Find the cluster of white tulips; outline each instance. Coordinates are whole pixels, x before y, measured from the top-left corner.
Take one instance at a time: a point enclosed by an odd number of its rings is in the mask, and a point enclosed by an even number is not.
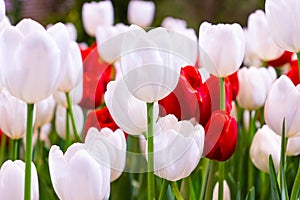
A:
[[[0,199],[11,200],[60,199],[64,200],[135,199],[251,199],[257,197],[261,199],[299,199],[300,192],[300,85],[299,63],[300,51],[300,0],[266,0],[265,11],[257,10],[249,16],[246,29],[238,24],[212,24],[208,22],[201,23],[198,36],[185,20],[169,17],[164,18],[160,27],[150,27],[155,16],[155,5],[152,1],[130,0],[128,7],[128,25],[121,23],[114,24],[114,7],[110,1],[84,3],[82,9],[82,20],[86,33],[95,40],[97,45],[90,48],[76,42],[77,33],[74,25],[59,22],[45,27],[31,19],[23,19],[15,25],[11,25],[5,13],[5,0],[0,0],[0,129],[2,133],[0,143]],[[87,93],[95,100],[101,92],[99,102],[93,107],[82,106]],[[89,80],[97,86],[92,89],[86,85]],[[91,51],[85,57],[83,51]]]

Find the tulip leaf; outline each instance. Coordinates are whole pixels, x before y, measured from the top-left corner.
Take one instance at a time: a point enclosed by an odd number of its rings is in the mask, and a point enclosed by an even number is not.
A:
[[[287,187],[285,177],[285,170],[286,164],[285,166],[286,156],[286,152],[287,138],[285,136],[285,119],[283,119],[282,129],[281,150],[280,168],[279,173],[280,173],[280,177],[281,195],[281,199],[286,200],[284,199],[289,199]]]
[[[271,194],[271,198],[275,200],[279,200],[280,198],[280,191],[278,183],[276,177],[275,166],[274,168],[273,160],[271,155],[269,155],[269,164],[270,178]]]
[[[241,198],[241,189],[239,181],[237,184],[236,198],[236,200],[240,200]]]
[[[252,186],[249,191],[246,197],[246,200],[255,200],[255,190],[254,186]]]
[[[129,175],[127,172],[123,172],[123,173],[120,178],[113,182],[111,185],[110,199],[112,200],[123,199],[131,199],[131,185],[129,177]]]

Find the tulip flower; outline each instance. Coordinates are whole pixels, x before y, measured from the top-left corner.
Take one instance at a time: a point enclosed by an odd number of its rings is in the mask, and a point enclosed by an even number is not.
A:
[[[111,2],[112,1],[103,1],[99,2],[87,2],[83,4],[82,11],[82,15],[83,25],[86,32],[91,36],[95,36],[97,27],[102,26],[110,26],[113,24],[114,20],[114,15],[113,6]]]
[[[88,131],[85,139],[85,143],[86,147],[90,153],[92,153],[94,158],[101,164],[110,168],[111,169],[110,180],[112,182],[119,178],[124,170],[126,161],[126,141],[124,133],[119,128],[115,131],[110,130],[112,129],[107,128],[103,128],[99,131],[95,128],[91,127]],[[105,156],[101,150],[103,145],[105,146],[109,154],[110,162],[106,164],[106,160],[102,160]]]
[[[187,28],[187,22],[185,20],[171,17],[168,17],[164,18],[161,24],[162,27],[169,29],[177,30],[179,29],[183,29]]]
[[[199,31],[199,37],[200,59],[200,65],[208,70],[212,74],[218,77],[225,77],[234,73],[239,68],[242,63],[244,57],[245,49],[245,39],[244,35],[243,30],[239,24],[223,24],[213,25],[207,22],[203,22],[200,26]]]
[[[298,64],[298,60],[292,60],[290,63],[291,67],[289,71],[286,74],[286,76],[290,78],[290,79],[296,87],[300,82],[299,73]]]
[[[298,11],[300,8],[300,3],[296,0],[266,0],[265,5],[266,15],[268,24],[270,28],[272,36],[275,41],[282,49],[296,53],[300,51],[300,41],[299,37],[300,33],[300,29],[297,28],[300,22],[300,18],[298,16]]]
[[[250,42],[247,44],[251,45],[253,50],[256,54],[262,61],[273,60],[280,57],[284,52],[284,50],[277,46],[272,37],[271,30],[268,25],[268,24],[265,13],[261,10],[256,10],[255,12],[251,14],[248,18],[248,33],[250,38]]]
[[[122,52],[120,60],[122,75],[128,89],[135,97],[145,102],[151,103],[159,100],[165,97],[174,90],[178,82],[180,74],[180,67],[188,65],[193,65],[196,61],[197,51],[194,51],[197,47],[196,43],[188,37],[176,32],[169,31],[163,28],[156,28],[147,32],[142,29],[135,26],[131,26],[129,31],[127,31],[122,44]]]
[[[283,122],[285,118],[285,136],[288,137],[300,136],[300,108],[299,104],[300,98],[300,87],[295,87],[291,80],[287,76],[283,75],[275,81],[270,90],[265,104],[265,108],[264,113],[266,124],[277,134],[281,135],[282,131]]]
[[[83,80],[75,87],[77,88],[72,89],[69,93],[71,100],[73,104],[79,104],[81,101],[83,97]],[[57,90],[54,94],[53,96],[57,104],[58,104],[66,108],[68,108],[67,100],[66,95],[66,93],[61,91]]]
[[[52,118],[53,118],[55,106],[56,104],[54,99],[53,96],[48,97],[48,98],[41,101],[36,104],[36,112],[35,125],[34,123],[35,128],[37,128],[43,126],[43,125],[48,123],[51,122]]]
[[[262,62],[260,58],[257,55],[254,49],[253,48],[252,42],[253,42],[250,34],[247,28],[244,28],[243,30],[245,38],[246,43],[245,54],[243,64],[247,66],[251,66],[260,67],[262,66]]]
[[[100,199],[108,199],[110,192],[110,169],[95,160],[92,156],[87,150],[84,144],[76,143],[68,148],[64,155],[63,154],[59,147],[55,145],[51,147],[49,154],[49,167],[50,175],[53,187],[59,199],[69,200]],[[100,150],[105,153],[106,149],[104,148]]]
[[[10,94],[7,90],[3,89],[0,94],[0,112],[1,114],[0,127],[5,134],[12,139],[19,139],[25,136],[26,130],[26,116],[27,110],[26,103],[16,98]]]
[[[288,156],[296,156],[300,154],[300,137],[292,137],[294,138],[289,138],[287,143],[286,154]]]
[[[132,24],[135,24],[142,27],[147,27],[151,25],[154,18],[155,10],[155,6],[154,2],[149,1],[131,0],[128,5],[128,22]]]
[[[284,52],[279,58],[272,60],[267,61],[267,66],[279,67],[283,67],[282,66],[291,62],[292,62],[294,53],[288,51],[284,51]]]
[[[265,125],[260,129],[258,129],[258,130],[254,136],[250,149],[250,156],[253,164],[259,169],[265,172],[269,172],[269,155],[271,155],[273,160],[274,166],[276,170],[279,168],[280,159],[280,155],[281,137],[279,136],[275,133],[266,125]]]
[[[55,126],[57,133],[60,137],[65,139],[66,137],[66,108],[62,106],[58,105],[57,105],[55,117]],[[84,117],[82,109],[77,105],[73,105],[74,118],[75,120],[76,128],[79,133],[81,133],[82,129],[83,129]],[[71,125],[70,130],[71,136],[74,136],[74,131],[72,126]],[[70,123],[68,124],[71,124],[71,119],[69,118]]]
[[[252,110],[258,109],[264,105],[268,92],[276,78],[276,73],[274,69],[275,68],[269,67],[268,69],[264,68],[260,68],[252,67],[248,68],[244,67],[238,71],[239,81],[240,90],[237,96],[237,101],[239,105],[240,106],[245,109]]]
[[[76,41],[77,37],[77,30],[75,26],[73,25],[75,24],[70,23],[66,23],[65,25],[69,33],[70,37],[71,40]]]
[[[5,17],[5,11],[6,9],[4,0],[0,0],[0,23]]]
[[[107,86],[107,90],[104,96],[105,103],[112,117],[115,122],[122,130],[131,135],[140,135],[147,131],[147,116],[146,103],[134,97],[128,90],[122,78],[116,81],[111,81]],[[158,116],[158,108],[157,103],[154,108],[154,120],[156,120]]]
[[[98,110],[94,110],[89,113],[86,120],[84,130],[85,137],[88,131],[91,127],[94,127],[98,129],[104,128],[106,127],[112,130],[113,131],[117,130],[119,128],[115,122],[114,121],[107,107],[103,107],[102,109]]]
[[[230,158],[234,152],[236,147],[238,134],[238,129],[236,120],[230,116],[228,112],[221,110],[217,110],[212,114],[210,119],[205,127],[205,139],[204,154],[207,158],[219,161],[224,161]]]
[[[7,160],[7,161],[3,163],[0,172],[0,193],[1,199],[10,200],[23,200],[24,198],[24,186],[25,168],[25,164],[23,161],[19,160],[11,161],[12,160]],[[39,198],[39,187],[37,171],[35,166],[34,163],[31,163],[31,180],[32,178],[31,185],[31,200],[38,200]]]
[[[176,181],[184,178],[189,176],[198,164],[202,155],[204,143],[204,130],[202,126],[198,124],[194,126],[190,121],[178,121],[174,115],[168,115],[163,117],[158,120],[155,132],[154,143],[154,173],[158,176],[162,178],[166,179],[170,181]],[[146,143],[145,138],[141,143]],[[146,147],[147,150],[147,145],[142,144]],[[189,163],[188,165],[185,163]]]
[[[202,78],[200,74],[196,68],[192,66],[187,66],[181,69],[181,73],[179,81],[176,87],[173,92],[163,99],[158,102],[160,106],[160,116],[164,116],[168,114],[174,114],[178,120],[189,120],[193,118],[201,124],[204,125],[206,124],[211,114],[211,97],[208,89],[207,84],[202,82]]]
[[[7,88],[10,93],[16,97],[28,103],[34,103],[49,97],[57,88],[62,75],[60,74],[62,66],[60,64],[60,51],[54,40],[39,23],[29,19],[24,19],[15,26],[9,26],[2,31],[0,35],[0,54],[2,58],[1,67],[1,77],[3,85]]]
[[[223,193],[223,200],[229,200],[231,199],[230,194],[230,189],[226,181],[227,180],[223,180],[223,188],[224,186]],[[219,188],[219,182],[217,182],[214,187],[213,191],[213,195],[212,200],[218,200]]]

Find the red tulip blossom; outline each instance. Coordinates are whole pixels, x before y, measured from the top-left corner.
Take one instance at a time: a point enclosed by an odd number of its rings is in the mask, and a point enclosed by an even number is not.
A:
[[[286,51],[278,58],[274,60],[268,61],[267,60],[267,64],[268,66],[279,67],[283,66],[283,65],[288,63],[291,62],[291,61],[293,54],[294,53]]]
[[[300,82],[299,74],[298,65],[298,60],[294,60],[290,62],[291,66],[291,67],[289,71],[288,71],[286,75],[289,77],[296,87]]]

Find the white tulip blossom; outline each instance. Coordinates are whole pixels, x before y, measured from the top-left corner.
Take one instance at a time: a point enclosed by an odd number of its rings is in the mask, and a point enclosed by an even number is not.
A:
[[[139,25],[137,26],[147,27],[151,25],[154,18],[155,10],[155,6],[154,2],[150,1],[132,0],[131,0],[128,5],[128,21],[129,23]]]

